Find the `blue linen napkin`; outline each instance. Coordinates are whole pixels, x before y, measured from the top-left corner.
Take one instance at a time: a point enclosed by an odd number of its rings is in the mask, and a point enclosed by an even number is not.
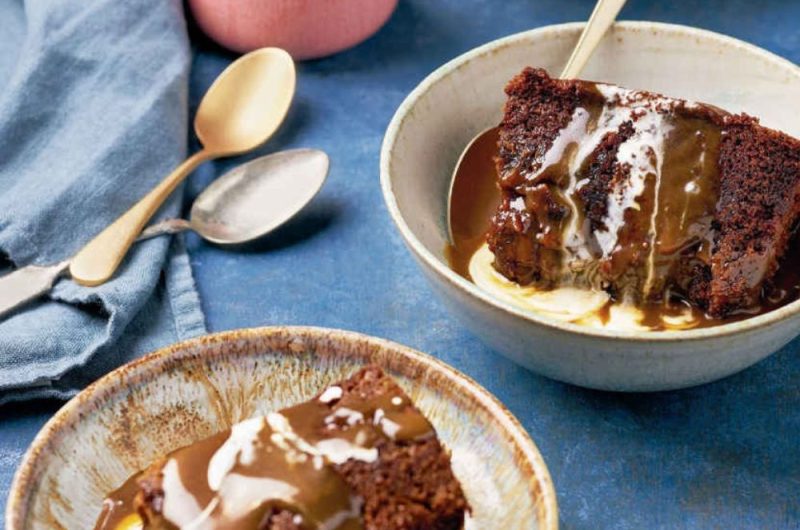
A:
[[[180,0],[7,0],[0,3],[0,213],[0,253],[9,265],[52,264],[67,258],[144,195],[187,154],[187,91],[190,50]],[[0,322],[0,402],[39,397],[67,398],[104,373],[146,351],[205,332],[205,325],[182,238],[161,237],[135,245],[115,279],[97,288],[84,288],[67,279],[59,281],[51,295]],[[178,192],[158,214],[160,218],[179,214],[182,193]]]

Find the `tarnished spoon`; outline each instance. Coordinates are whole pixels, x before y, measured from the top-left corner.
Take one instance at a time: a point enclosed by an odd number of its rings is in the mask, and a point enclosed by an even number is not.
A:
[[[189,220],[179,219],[169,219],[149,227],[142,232],[138,240],[169,233],[193,230],[205,240],[222,245],[234,245],[249,242],[270,233],[296,215],[320,190],[327,176],[330,158],[323,151],[312,149],[293,149],[258,158],[233,169],[214,181],[197,197],[192,206]]]
[[[189,220],[169,219],[150,226],[141,233],[136,241],[192,229],[204,239],[222,245],[238,245],[262,237],[282,225],[297,214],[320,190],[327,176],[329,165],[329,158],[324,152],[313,149],[296,149],[276,153],[258,158],[236,167],[217,179],[196,198],[191,209]],[[0,278],[0,317],[23,304],[49,291],[57,279],[68,270],[71,259],[51,266],[27,266]]]
[[[613,23],[617,15],[627,0],[598,0],[590,18],[583,31],[560,77],[564,79],[577,77],[584,67],[602,38]],[[467,190],[476,184],[467,181],[470,172],[463,167],[465,161],[471,162],[479,155],[478,151],[485,147],[485,143],[495,138],[498,132],[497,127],[491,127],[481,132],[471,140],[464,150],[456,165],[451,178],[447,201],[447,215],[448,235],[451,244],[455,244],[452,216],[454,211],[452,203],[455,189],[462,187]],[[480,234],[469,234],[475,236]]]

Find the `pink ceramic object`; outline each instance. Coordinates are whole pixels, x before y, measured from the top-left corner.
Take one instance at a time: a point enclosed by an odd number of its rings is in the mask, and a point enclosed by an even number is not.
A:
[[[265,46],[273,46],[285,49],[297,60],[323,57],[349,48],[361,42],[373,34],[387,21],[397,4],[397,0],[189,0],[197,24],[213,39],[225,47],[240,52],[245,52]]]

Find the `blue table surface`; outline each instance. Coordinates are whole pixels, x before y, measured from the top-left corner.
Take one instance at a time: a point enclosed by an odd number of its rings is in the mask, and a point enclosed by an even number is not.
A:
[[[298,95],[285,125],[259,154],[302,145],[326,150],[332,157],[331,174],[323,191],[299,218],[251,249],[232,251],[206,245],[193,237],[189,239],[191,257],[210,331],[276,324],[304,324],[349,329],[388,338],[435,355],[476,379],[504,402],[528,430],[547,461],[557,490],[563,528],[800,528],[800,340],[752,368],[723,381],[688,390],[650,394],[614,394],[582,389],[541,378],[494,354],[448,314],[430,290],[393,227],[380,196],[378,161],[383,132],[398,105],[417,83],[440,64],[477,45],[516,32],[548,24],[585,19],[592,7],[593,0],[401,0],[398,10],[380,32],[360,46],[331,58],[299,64]],[[662,21],[698,26],[745,39],[800,64],[800,3],[795,0],[700,0],[693,2],[654,2],[630,0],[620,18]],[[46,401],[0,407],[0,502],[4,506],[14,471],[33,437],[61,403]],[[232,57],[192,31],[196,51],[191,80],[192,107]],[[233,162],[209,164],[192,177],[190,197]]]

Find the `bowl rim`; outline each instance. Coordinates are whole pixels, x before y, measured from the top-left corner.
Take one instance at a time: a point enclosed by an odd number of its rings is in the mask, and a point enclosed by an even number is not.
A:
[[[548,34],[577,33],[584,27],[585,22],[569,22],[544,26],[499,38],[472,49],[443,64],[422,80],[409,94],[397,109],[385,132],[380,158],[380,178],[384,201],[392,219],[408,247],[421,261],[452,286],[488,305],[523,320],[561,332],[580,335],[588,338],[621,340],[633,342],[655,342],[660,343],[698,341],[750,332],[775,325],[800,313],[800,299],[769,312],[739,321],[700,329],[660,331],[608,330],[562,321],[522,309],[493,296],[458,274],[437,258],[421,243],[404,219],[393,191],[393,181],[390,165],[399,131],[417,101],[435,84],[471,61],[500,49]],[[788,60],[757,46],[729,36],[692,26],[648,21],[618,21],[612,26],[614,32],[639,32],[646,30],[661,34],[681,35],[705,40],[752,54],[771,64],[800,77],[800,67]],[[695,354],[687,348],[673,354],[684,356]]]
[[[85,414],[112,397],[125,390],[126,383],[151,380],[171,369],[180,361],[224,355],[210,351],[211,346],[221,344],[237,344],[237,351],[244,342],[282,338],[316,343],[327,341],[343,346],[354,343],[366,344],[408,361],[410,366],[421,366],[428,374],[430,370],[444,377],[448,383],[456,387],[495,421],[494,425],[503,433],[503,438],[512,446],[531,493],[538,496],[533,500],[542,530],[557,530],[559,523],[557,497],[549,470],[538,448],[524,427],[499,399],[470,377],[444,362],[428,354],[392,341],[351,331],[309,326],[270,326],[238,329],[204,335],[167,346],[132,361],[110,372],[91,384],[61,407],[39,431],[25,453],[12,481],[6,506],[5,523],[8,530],[20,529],[35,491],[42,457],[52,445],[58,445],[59,437],[68,434],[70,428],[80,423]],[[363,355],[363,359],[372,360],[372,355]]]

